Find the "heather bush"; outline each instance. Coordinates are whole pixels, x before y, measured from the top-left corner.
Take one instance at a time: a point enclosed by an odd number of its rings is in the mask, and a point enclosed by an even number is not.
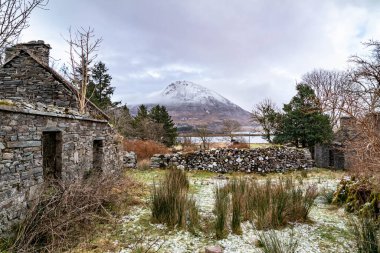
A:
[[[170,153],[170,150],[164,145],[160,143],[156,142],[152,140],[125,140],[124,143],[124,148],[125,150],[130,152],[131,151],[135,152],[139,161],[146,159],[150,159],[154,154],[163,154]]]

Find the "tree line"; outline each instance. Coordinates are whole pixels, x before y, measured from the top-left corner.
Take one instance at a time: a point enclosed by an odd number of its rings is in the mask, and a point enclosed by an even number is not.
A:
[[[340,119],[344,117],[350,120],[350,130],[343,133],[348,138],[343,147],[348,153],[352,154],[353,167],[356,163],[358,168],[366,168],[376,172],[380,166],[380,136],[378,130],[380,126],[380,41],[371,40],[362,44],[367,48],[368,52],[365,56],[355,55],[348,58],[349,68],[344,70],[336,70],[316,69],[303,75],[301,82],[296,85],[297,93],[288,104],[284,104],[281,111],[269,98],[256,104],[252,112],[252,119],[259,127],[268,142],[283,143],[292,143],[297,146],[312,148],[317,143],[330,143],[333,139],[333,129],[336,133],[340,128]]]

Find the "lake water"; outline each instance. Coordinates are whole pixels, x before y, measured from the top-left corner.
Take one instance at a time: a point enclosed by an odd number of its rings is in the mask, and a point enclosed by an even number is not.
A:
[[[239,142],[246,143],[269,143],[265,140],[260,136],[237,136],[233,138]],[[230,142],[230,137],[222,136],[215,136],[211,137],[207,137],[210,143]],[[201,138],[197,137],[188,137],[186,138],[191,138],[191,142],[194,143],[201,143]],[[176,139],[180,142],[182,142],[183,138],[184,137],[179,137]]]

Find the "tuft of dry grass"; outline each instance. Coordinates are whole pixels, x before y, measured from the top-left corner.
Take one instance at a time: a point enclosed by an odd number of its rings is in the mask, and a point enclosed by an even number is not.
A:
[[[195,201],[188,197],[189,181],[187,177],[186,172],[175,168],[171,168],[166,173],[163,180],[161,180],[158,184],[154,183],[152,192],[151,201],[152,221],[158,223],[162,223],[166,224],[170,227],[189,228],[190,231],[194,231],[199,224],[199,217],[198,210],[195,204]]]
[[[230,201],[228,189],[227,187],[221,187],[217,186],[215,189],[215,202],[214,211],[216,216],[215,227],[215,234],[217,239],[221,239],[225,238],[228,234],[228,224],[227,224],[229,213]]]
[[[136,153],[138,160],[150,159],[154,154],[165,154],[170,153],[170,149],[169,149],[164,145],[160,143],[156,142],[152,140],[125,140],[124,143],[124,149],[129,152],[132,151]]]
[[[380,233],[379,235],[380,225],[378,220],[377,222],[374,218],[362,216],[364,217],[355,218],[355,219],[349,223],[350,226],[355,239],[355,243],[357,247],[359,253],[376,253],[380,252]]]
[[[85,239],[87,234],[95,228],[96,224],[107,222],[113,222],[114,215],[124,209],[123,205],[125,205],[130,199],[128,192],[131,188],[136,187],[131,179],[122,176],[118,177],[108,175],[104,176],[91,177],[83,181],[78,181],[71,183],[60,181],[53,181],[44,183],[41,188],[39,196],[28,211],[24,220],[15,228],[15,236],[12,241],[9,252],[60,252],[69,250],[77,245],[81,240]]]
[[[276,232],[273,230],[271,230],[266,233],[262,232],[258,234],[259,238],[259,246],[261,246],[262,250],[263,253],[295,253],[297,249],[298,245],[298,241],[294,238],[293,232],[288,242],[280,239]]]
[[[247,187],[248,189],[248,184],[246,180],[242,178],[239,179],[233,178],[229,184],[228,186],[232,196],[231,198],[232,202],[232,220],[231,225],[232,233],[240,235],[242,232],[241,225],[242,215],[244,211],[245,207],[246,199],[249,197],[246,195]]]
[[[259,229],[273,229],[285,226],[290,222],[303,222],[307,220],[311,208],[315,199],[318,195],[317,189],[315,185],[307,186],[305,190],[295,184],[291,178],[279,178],[279,180],[275,181],[268,179],[265,184],[260,184],[255,181],[251,182],[247,188],[247,192],[245,200],[246,204],[245,216],[255,222],[256,227]]]

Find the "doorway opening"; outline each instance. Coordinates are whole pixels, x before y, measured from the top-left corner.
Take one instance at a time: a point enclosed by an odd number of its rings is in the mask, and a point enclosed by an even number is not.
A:
[[[45,131],[42,136],[42,140],[43,168],[44,180],[61,179],[62,175],[62,133],[59,131]]]

